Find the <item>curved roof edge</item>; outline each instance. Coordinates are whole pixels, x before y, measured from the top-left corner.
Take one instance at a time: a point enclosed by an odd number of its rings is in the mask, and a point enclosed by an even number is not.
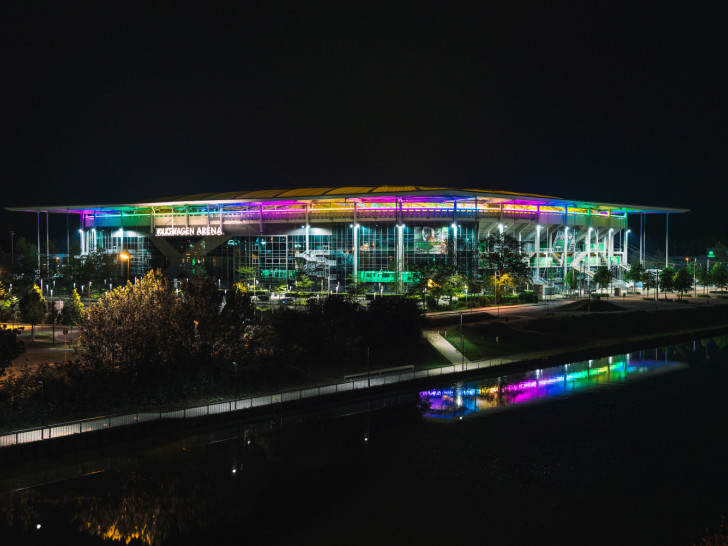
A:
[[[544,195],[498,190],[488,190],[464,188],[417,186],[345,186],[343,187],[310,187],[295,189],[277,189],[237,192],[205,193],[174,196],[133,203],[69,205],[17,207],[5,207],[10,211],[62,213],[79,213],[96,209],[110,209],[181,205],[264,203],[280,201],[297,202],[325,201],[335,199],[346,199],[366,201],[376,201],[394,197],[437,197],[442,200],[455,200],[477,197],[494,202],[522,202],[526,204],[537,204],[549,206],[622,210],[631,213],[689,213],[689,209],[576,200]]]

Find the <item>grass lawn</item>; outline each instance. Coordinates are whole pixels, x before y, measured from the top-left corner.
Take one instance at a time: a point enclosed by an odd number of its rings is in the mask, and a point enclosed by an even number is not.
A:
[[[551,349],[561,345],[558,341],[546,335],[535,332],[518,329],[502,323],[463,325],[464,348],[465,356],[471,360],[478,360],[502,357],[514,354]],[[458,325],[448,328],[446,338],[456,349],[460,350],[460,329]]]

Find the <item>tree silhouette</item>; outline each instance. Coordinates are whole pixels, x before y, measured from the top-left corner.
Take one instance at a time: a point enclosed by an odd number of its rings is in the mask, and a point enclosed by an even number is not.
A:
[[[83,315],[83,308],[84,306],[75,287],[72,291],[68,300],[63,307],[61,318],[62,323],[68,326],[73,326],[80,323]]]
[[[34,341],[35,329],[35,325],[41,323],[47,312],[47,304],[41,293],[40,288],[35,284],[19,302],[19,306],[21,314],[22,320],[31,324],[31,340]]]

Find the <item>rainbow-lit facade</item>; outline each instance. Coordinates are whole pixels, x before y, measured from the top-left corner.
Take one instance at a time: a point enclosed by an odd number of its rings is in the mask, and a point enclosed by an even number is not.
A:
[[[133,204],[18,208],[13,210],[81,215],[80,239],[83,254],[95,249],[113,253],[124,251],[131,253],[131,275],[142,274],[151,267],[162,267],[170,277],[197,274],[203,271],[227,285],[239,279],[239,267],[252,267],[259,282],[265,285],[292,285],[304,274],[331,292],[342,290],[353,278],[389,291],[402,291],[413,279],[412,264],[431,262],[457,265],[470,279],[478,276],[478,241],[500,231],[521,241],[532,271],[533,284],[549,284],[560,281],[571,268],[589,276],[600,265],[612,266],[617,273],[628,268],[628,214],[685,212],[681,210],[576,201],[547,196],[460,188],[406,186],[311,188],[189,195]]]

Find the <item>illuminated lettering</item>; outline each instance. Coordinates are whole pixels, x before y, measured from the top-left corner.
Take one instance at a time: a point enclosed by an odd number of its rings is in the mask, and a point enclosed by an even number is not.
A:
[[[155,236],[161,237],[178,236],[197,236],[201,237],[210,236],[223,236],[224,234],[221,227],[217,226],[201,226],[195,227],[189,226],[184,226],[180,227],[159,227],[155,228]]]

